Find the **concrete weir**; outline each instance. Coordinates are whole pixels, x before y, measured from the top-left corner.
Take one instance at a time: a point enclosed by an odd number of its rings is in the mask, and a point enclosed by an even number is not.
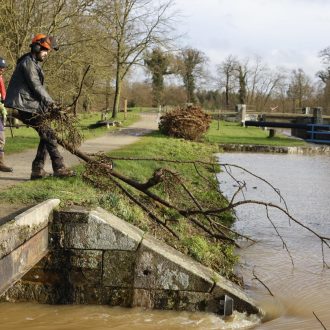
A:
[[[54,304],[104,304],[115,306],[211,312],[223,315],[225,297],[233,301],[235,310],[252,314],[263,313],[242,289],[213,271],[126,222],[100,208],[90,210],[76,208],[68,210],[55,212],[50,218],[48,238],[48,254],[44,239],[34,235],[32,246],[38,240],[44,247],[41,253],[45,256],[18,281],[8,289],[2,294],[1,301],[30,301]],[[1,263],[8,255],[8,251],[2,255]],[[44,237],[44,230],[39,230],[38,235]],[[5,268],[0,267],[1,279]],[[1,236],[6,231],[0,226]],[[16,232],[15,236],[27,235]],[[47,201],[55,206],[57,202]]]
[[[48,253],[48,225],[53,209],[61,202],[57,199],[52,199],[44,202],[28,210],[17,216],[12,220],[0,226],[0,294],[7,290],[14,282],[20,278]]]

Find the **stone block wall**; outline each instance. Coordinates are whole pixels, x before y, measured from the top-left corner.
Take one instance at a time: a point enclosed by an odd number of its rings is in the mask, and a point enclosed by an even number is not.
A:
[[[11,284],[21,278],[27,272],[40,260],[48,253],[48,223],[54,208],[61,202],[57,199],[52,199],[35,206],[15,217],[11,220],[5,223],[0,226],[0,295],[13,285]]]
[[[40,303],[63,304],[104,304],[115,306],[214,312],[219,314],[223,313],[222,299],[227,295],[234,299],[234,308],[240,312],[257,313],[261,312],[252,300],[238,287],[213,271],[167,245],[146,234],[137,228],[100,208],[93,210],[75,209],[55,213],[49,231],[49,254],[44,258],[14,286],[6,292],[4,299],[10,301],[35,301]]]

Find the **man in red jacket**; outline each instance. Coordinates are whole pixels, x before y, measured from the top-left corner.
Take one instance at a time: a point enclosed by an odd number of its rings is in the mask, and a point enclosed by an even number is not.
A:
[[[5,134],[4,127],[6,119],[7,112],[5,107],[3,103],[6,97],[6,90],[3,78],[3,72],[4,72],[6,67],[7,67],[6,63],[4,59],[0,57],[0,171],[3,172],[12,172],[13,170],[12,168],[5,165],[4,162],[4,154],[5,138]]]

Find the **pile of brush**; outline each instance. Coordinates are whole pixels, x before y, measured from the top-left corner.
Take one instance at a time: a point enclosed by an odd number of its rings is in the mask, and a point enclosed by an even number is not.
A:
[[[183,138],[187,140],[198,140],[205,134],[209,127],[211,122],[211,116],[204,112],[200,107],[196,106],[188,106],[186,107],[180,107],[173,110],[161,116],[159,124],[159,130],[164,134],[170,136],[179,138]]]

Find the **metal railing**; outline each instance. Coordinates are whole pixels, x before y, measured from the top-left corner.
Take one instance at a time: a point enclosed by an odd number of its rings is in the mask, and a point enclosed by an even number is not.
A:
[[[321,143],[330,144],[330,125],[318,124],[307,124],[308,128],[307,133],[311,134],[310,135],[310,138],[305,140],[308,142],[317,143]]]

